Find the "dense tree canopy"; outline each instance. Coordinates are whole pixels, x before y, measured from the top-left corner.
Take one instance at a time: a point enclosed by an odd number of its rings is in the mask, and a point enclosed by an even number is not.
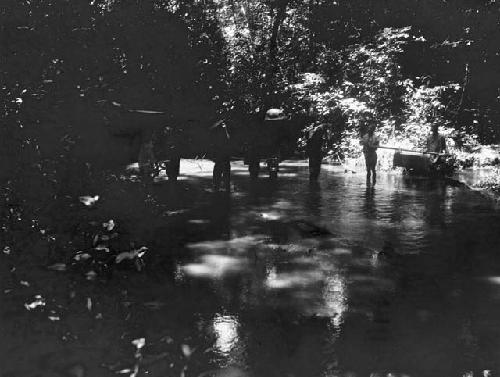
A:
[[[130,108],[164,111],[172,125],[182,124],[191,119],[210,121],[226,113],[261,114],[269,107],[283,107],[308,116],[309,120],[329,123],[334,145],[340,145],[346,136],[358,133],[360,112],[370,111],[387,132],[414,133],[417,139],[430,123],[437,122],[448,127],[460,146],[475,139],[483,143],[498,142],[500,64],[498,16],[499,9],[495,1],[445,1],[389,0],[374,2],[355,0],[261,0],[202,0],[92,1],[46,0],[28,1],[6,0],[1,10],[2,144],[2,153],[28,163],[45,156],[54,159],[82,140],[103,140],[101,148],[111,143],[106,137],[106,121],[112,101]],[[96,149],[87,154],[104,155]]]

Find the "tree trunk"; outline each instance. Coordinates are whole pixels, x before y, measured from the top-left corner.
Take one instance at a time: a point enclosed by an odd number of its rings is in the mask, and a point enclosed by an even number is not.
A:
[[[272,24],[272,28],[269,43],[269,57],[266,75],[267,88],[266,93],[267,100],[266,103],[266,107],[271,106],[274,97],[275,85],[275,76],[278,71],[278,64],[277,59],[278,47],[279,29],[286,17],[286,11],[289,1],[290,0],[278,0],[271,10],[271,14],[275,14]]]

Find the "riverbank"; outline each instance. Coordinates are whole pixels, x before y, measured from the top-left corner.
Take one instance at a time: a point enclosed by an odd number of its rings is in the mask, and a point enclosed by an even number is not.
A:
[[[457,180],[464,184],[470,189],[479,192],[493,201],[494,201],[495,205],[500,205],[500,169],[496,167],[485,167],[479,168],[464,169],[456,173]]]

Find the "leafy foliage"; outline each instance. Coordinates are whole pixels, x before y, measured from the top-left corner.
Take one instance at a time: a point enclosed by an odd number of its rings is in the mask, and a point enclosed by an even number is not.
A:
[[[359,156],[360,150],[358,140],[368,123],[376,122],[383,142],[406,148],[422,148],[431,123],[439,123],[447,133],[451,134],[450,113],[453,109],[460,86],[455,84],[432,86],[418,78],[404,77],[399,58],[407,45],[416,41],[417,37],[412,36],[410,27],[396,29],[386,28],[374,37],[373,41],[350,46],[341,53],[330,56],[326,59],[336,60],[336,64],[343,67],[343,75],[334,81],[323,76],[311,74],[305,75],[301,83],[294,86],[296,99],[300,102],[307,101],[311,110],[320,121],[330,124],[333,149],[342,156]]]

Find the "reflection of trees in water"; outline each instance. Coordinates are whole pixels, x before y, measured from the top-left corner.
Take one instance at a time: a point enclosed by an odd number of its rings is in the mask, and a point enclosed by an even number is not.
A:
[[[322,194],[320,184],[317,182],[310,182],[307,193],[304,202],[305,210],[312,215],[317,217],[321,217],[322,198]]]
[[[219,249],[215,252],[226,257],[237,257],[245,260],[245,267],[240,271],[212,279],[203,299],[207,304],[207,326],[213,334],[214,347],[219,365],[248,366],[257,376],[308,375],[326,375],[331,372],[351,370],[361,375],[369,375],[373,372],[420,372],[424,375],[433,368],[448,376],[451,370],[459,370],[477,363],[481,350],[477,342],[480,338],[477,321],[467,319],[472,317],[470,308],[465,315],[460,314],[460,306],[448,308],[451,296],[450,279],[440,277],[441,273],[452,273],[441,265],[436,266],[434,257],[406,255],[414,251],[423,251],[444,246],[455,236],[454,247],[468,238],[462,234],[467,227],[449,229],[439,226],[443,220],[448,227],[448,216],[453,211],[454,191],[424,182],[413,182],[391,191],[377,186],[375,194],[352,185],[345,191],[327,193],[313,188],[304,192],[298,207],[289,207],[297,201],[278,198],[260,200],[258,206],[238,203],[237,225],[231,221],[231,207],[229,202],[217,197],[206,206],[217,212],[206,215],[214,224],[207,226],[215,233],[206,235]],[[354,252],[343,265],[345,270],[339,271],[336,259],[314,252],[310,255],[298,249],[285,248],[277,254],[258,243],[256,237],[235,237],[235,233],[265,235],[302,247],[300,235],[294,230],[290,215],[321,216],[329,213],[338,218],[341,212],[354,222],[346,232],[355,241],[360,232],[363,242],[360,250]],[[394,245],[397,256],[381,262],[380,268],[364,265],[366,248],[381,247],[384,240]],[[463,242],[464,247],[478,248],[471,243]],[[313,262],[312,266],[301,265],[298,261]],[[340,196],[338,201],[329,202],[336,195]],[[350,212],[341,211],[344,204]],[[464,340],[456,340],[461,332]],[[259,216],[265,209],[267,217]]]
[[[223,239],[231,239],[231,224],[230,220],[231,216],[231,196],[226,193],[215,193],[207,209],[209,216],[209,224],[208,233],[209,237],[216,237],[218,236]]]
[[[444,182],[430,180],[423,188],[426,194],[423,199],[424,209],[424,218],[428,227],[435,230],[444,228],[446,219],[445,214],[445,202],[447,194],[447,188]]]
[[[219,366],[249,366],[256,376],[281,376],[291,373],[295,375],[319,375],[336,364],[334,343],[342,321],[344,312],[347,308],[346,286],[345,277],[332,266],[315,266],[313,275],[297,280],[303,273],[300,264],[282,271],[276,269],[276,264],[280,261],[261,255],[248,265],[248,269],[235,275],[224,277],[210,281],[212,300],[208,296],[203,300],[214,304],[213,312],[217,313],[206,325],[207,331],[213,334],[215,358]],[[273,288],[266,284],[268,276],[274,273],[278,274],[286,272],[282,279],[289,279],[282,288]]]
[[[377,207],[375,202],[376,194],[376,190],[374,186],[367,185],[366,189],[365,190],[363,206],[363,212],[369,220],[370,219],[377,219]]]
[[[323,355],[327,333],[328,319],[317,317],[303,318],[291,309],[276,308],[270,307],[263,307],[258,310],[245,313],[240,317],[242,332],[247,343],[247,362],[252,368],[255,376],[285,376],[289,374],[300,376],[311,376],[320,375],[324,369],[325,356]]]

